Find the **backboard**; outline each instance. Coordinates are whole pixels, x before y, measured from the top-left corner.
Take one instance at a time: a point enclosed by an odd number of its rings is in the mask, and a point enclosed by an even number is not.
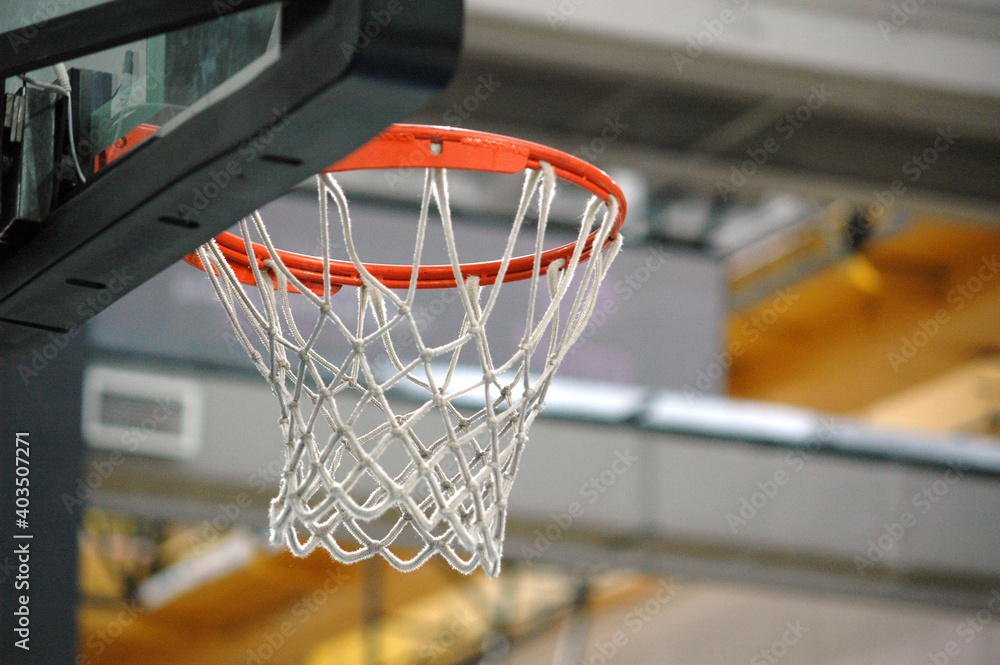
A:
[[[0,364],[10,363],[51,338],[74,334],[84,321],[255,209],[343,157],[388,126],[422,106],[446,85],[457,63],[462,35],[462,1],[404,2],[394,0],[64,0],[49,3],[17,0],[0,5],[0,76],[4,81],[0,190]],[[124,137],[144,123],[160,127],[139,146],[123,146]],[[103,164],[101,153],[127,148],[127,156]],[[66,66],[68,82],[58,79],[55,66]]]

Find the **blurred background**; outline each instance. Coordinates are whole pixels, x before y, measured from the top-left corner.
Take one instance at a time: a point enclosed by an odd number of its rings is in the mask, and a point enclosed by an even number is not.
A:
[[[545,143],[589,160],[616,177],[630,203],[625,246],[602,289],[594,319],[568,357],[532,433],[510,502],[504,569],[499,579],[459,575],[439,559],[406,576],[379,561],[341,567],[321,551],[304,560],[266,547],[267,504],[276,492],[282,457],[277,403],[240,348],[204,274],[180,263],[102,312],[47,375],[80,383],[80,402],[62,415],[88,446],[86,465],[65,509],[80,515],[78,663],[458,664],[881,663],[984,664],[1000,660],[1000,92],[1000,5],[989,0],[680,0],[467,0],[465,55],[446,94],[409,120],[493,131]],[[421,183],[346,177],[342,182],[377,244],[392,244]],[[458,177],[451,195],[466,234],[503,238],[518,188]],[[316,242],[314,192],[303,186],[265,208],[306,251]],[[275,12],[257,14],[265,35]]]

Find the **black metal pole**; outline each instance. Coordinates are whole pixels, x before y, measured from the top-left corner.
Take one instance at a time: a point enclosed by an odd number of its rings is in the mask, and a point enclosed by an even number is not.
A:
[[[80,421],[85,344],[82,336],[64,341],[62,348],[53,342],[19,364],[0,370],[0,559],[0,594],[3,598],[0,637],[4,663],[58,665],[76,662],[76,614],[78,598],[77,531],[80,520],[80,504],[63,500],[74,495],[82,472],[83,448]]]

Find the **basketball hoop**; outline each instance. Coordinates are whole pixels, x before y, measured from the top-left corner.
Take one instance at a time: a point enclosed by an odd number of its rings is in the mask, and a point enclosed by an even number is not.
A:
[[[271,541],[304,556],[320,545],[345,564],[380,554],[401,571],[413,570],[437,553],[466,574],[481,566],[489,576],[499,575],[508,497],[531,424],[543,407],[546,390],[560,363],[586,326],[597,299],[598,288],[621,245],[626,206],[621,191],[606,174],[576,157],[526,141],[455,128],[396,125],[317,177],[321,256],[312,256],[276,249],[259,211],[240,221],[240,234],[224,233],[185,259],[207,273],[243,347],[279,398],[286,461],[278,495],[270,508]],[[426,169],[411,265],[363,263],[356,246],[347,198],[333,175],[344,170]],[[446,181],[449,168],[526,176],[505,248],[499,260],[476,263],[460,262]],[[524,331],[514,331],[519,341],[508,357],[499,357],[485,330],[504,285],[524,281]],[[544,241],[558,179],[591,193],[573,242],[545,250]],[[424,339],[413,312],[420,289],[448,292],[462,320],[447,342],[432,344]],[[423,266],[421,260],[433,202],[441,225],[449,263]],[[330,201],[342,229],[348,260],[331,260]],[[357,308],[350,317],[339,315],[332,296],[346,286],[357,288]],[[514,247],[536,209],[534,253],[514,257]],[[462,363],[474,356],[476,368],[466,379]],[[306,323],[302,321],[302,297],[313,305]],[[319,347],[333,338],[341,357]],[[407,543],[415,545],[416,554],[400,555]]]

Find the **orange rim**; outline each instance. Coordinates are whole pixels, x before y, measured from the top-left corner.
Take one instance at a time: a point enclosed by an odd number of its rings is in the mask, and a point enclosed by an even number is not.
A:
[[[618,216],[603,246],[608,246],[618,235],[626,217],[626,202],[620,189],[608,175],[596,167],[576,157],[542,145],[499,135],[458,128],[396,124],[347,157],[324,171],[330,173],[364,169],[443,168],[514,174],[527,168],[538,169],[542,161],[551,164],[557,176],[595,195],[607,203],[613,195],[619,204]],[[277,255],[293,275],[314,293],[323,294],[323,258],[278,250]],[[235,234],[224,232],[215,238],[240,283],[252,285],[256,283],[244,240]],[[408,289],[414,267],[410,265],[365,264],[366,269],[388,288]],[[457,286],[452,265],[430,265],[417,268],[417,288],[447,288]],[[342,286],[362,286],[362,281],[356,266],[349,261],[329,260],[331,289],[335,292]],[[479,276],[482,286],[496,283],[502,261],[460,264],[462,277]],[[503,282],[509,282],[530,278],[534,268],[535,254],[511,257]],[[573,242],[542,252],[540,268],[543,275],[554,261],[571,257],[577,243]],[[252,246],[258,267],[265,272],[272,272],[263,263],[271,254],[265,246],[253,242]],[[589,259],[600,229],[585,238],[580,260]],[[191,253],[184,260],[201,269],[205,269],[196,253]]]

